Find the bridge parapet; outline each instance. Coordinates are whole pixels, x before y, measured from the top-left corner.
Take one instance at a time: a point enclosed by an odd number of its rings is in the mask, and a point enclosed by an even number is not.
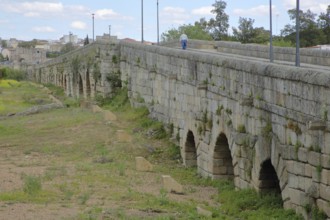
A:
[[[265,45],[253,44],[243,44],[239,42],[221,41],[211,41],[193,40],[189,40],[189,48],[197,49],[214,50],[219,52],[242,56],[253,57],[258,58],[269,59],[269,46]],[[301,63],[309,64],[313,65],[330,66],[330,50],[324,50],[308,48],[300,48],[300,59]],[[295,63],[296,55],[296,49],[288,47],[274,47],[273,49],[275,61],[282,61]],[[178,41],[170,41],[172,42],[167,42],[161,45],[168,47],[172,47],[172,48],[180,46]]]

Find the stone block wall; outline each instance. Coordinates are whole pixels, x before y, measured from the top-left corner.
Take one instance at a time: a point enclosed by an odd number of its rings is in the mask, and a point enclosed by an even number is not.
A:
[[[196,165],[199,173],[205,177],[234,179],[236,187],[241,188],[252,187],[260,191],[274,190],[281,193],[285,207],[295,209],[307,217],[306,206],[310,205],[320,208],[330,216],[330,209],[327,205],[330,199],[325,192],[329,185],[329,132],[328,128],[329,120],[329,73],[320,71],[255,61],[244,61],[225,57],[220,55],[178,50],[156,46],[147,46],[125,42],[120,42],[122,80],[128,80],[129,96],[134,106],[147,105],[154,118],[174,127],[173,137],[180,137],[181,154],[187,167]]]
[[[28,68],[28,74],[30,79],[44,84],[51,83],[63,88],[68,96],[79,98],[92,98],[99,94],[102,96],[108,96],[112,94],[113,87],[111,85],[111,79],[117,76],[120,80],[120,72],[119,65],[120,61],[119,52],[119,41],[115,39],[111,39],[111,41],[97,41],[84,47],[70,52],[66,54],[46,62]]]

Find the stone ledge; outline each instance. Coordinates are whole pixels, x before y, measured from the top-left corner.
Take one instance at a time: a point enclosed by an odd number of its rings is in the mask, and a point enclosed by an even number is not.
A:
[[[313,121],[309,121],[307,125],[308,126],[308,130],[324,130],[326,129],[326,125],[325,121],[320,120],[317,120]]]
[[[135,158],[136,164],[136,169],[137,171],[148,172],[153,171],[153,165],[148,161],[144,158],[142,157],[137,157]]]
[[[171,177],[172,176],[166,175],[162,175],[163,185],[164,189],[168,191],[169,192],[170,192],[178,194],[184,194],[182,185],[180,184]]]

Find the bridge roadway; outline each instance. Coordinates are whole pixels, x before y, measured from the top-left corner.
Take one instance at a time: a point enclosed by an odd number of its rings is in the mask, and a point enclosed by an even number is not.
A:
[[[188,48],[187,51],[196,51],[205,53],[214,54],[221,56],[231,57],[237,59],[239,59],[243,61],[249,60],[250,61],[267,62],[271,63],[269,59],[254,57],[241,55],[235,54],[230,53],[220,52],[215,49],[198,49]],[[326,71],[330,73],[330,66],[315,65],[304,63],[300,63],[300,67],[299,68],[313,69],[314,70]],[[274,64],[290,66],[295,66],[295,63],[293,62],[277,60],[274,59]],[[182,49],[179,47],[174,48],[180,50]]]

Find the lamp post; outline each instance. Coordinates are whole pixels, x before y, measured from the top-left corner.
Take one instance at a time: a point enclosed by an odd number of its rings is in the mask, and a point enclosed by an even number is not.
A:
[[[143,33],[144,35],[143,31],[144,33],[143,28],[144,30],[143,23],[143,0],[141,0],[141,43],[145,42],[144,41],[144,38]]]
[[[296,59],[295,64],[298,68],[300,65],[300,35],[299,37],[300,33],[299,33],[300,31],[300,14],[299,10],[300,12],[299,0],[296,0]]]
[[[93,33],[93,43],[94,41],[94,15],[96,14],[92,13],[92,19]]]
[[[109,25],[109,38],[111,35],[111,25]]]
[[[157,0],[157,45],[159,45],[159,1]]]
[[[274,61],[273,52],[273,41],[272,43],[273,39],[272,26],[272,0],[270,0],[270,50],[269,52],[270,62],[273,62]]]

